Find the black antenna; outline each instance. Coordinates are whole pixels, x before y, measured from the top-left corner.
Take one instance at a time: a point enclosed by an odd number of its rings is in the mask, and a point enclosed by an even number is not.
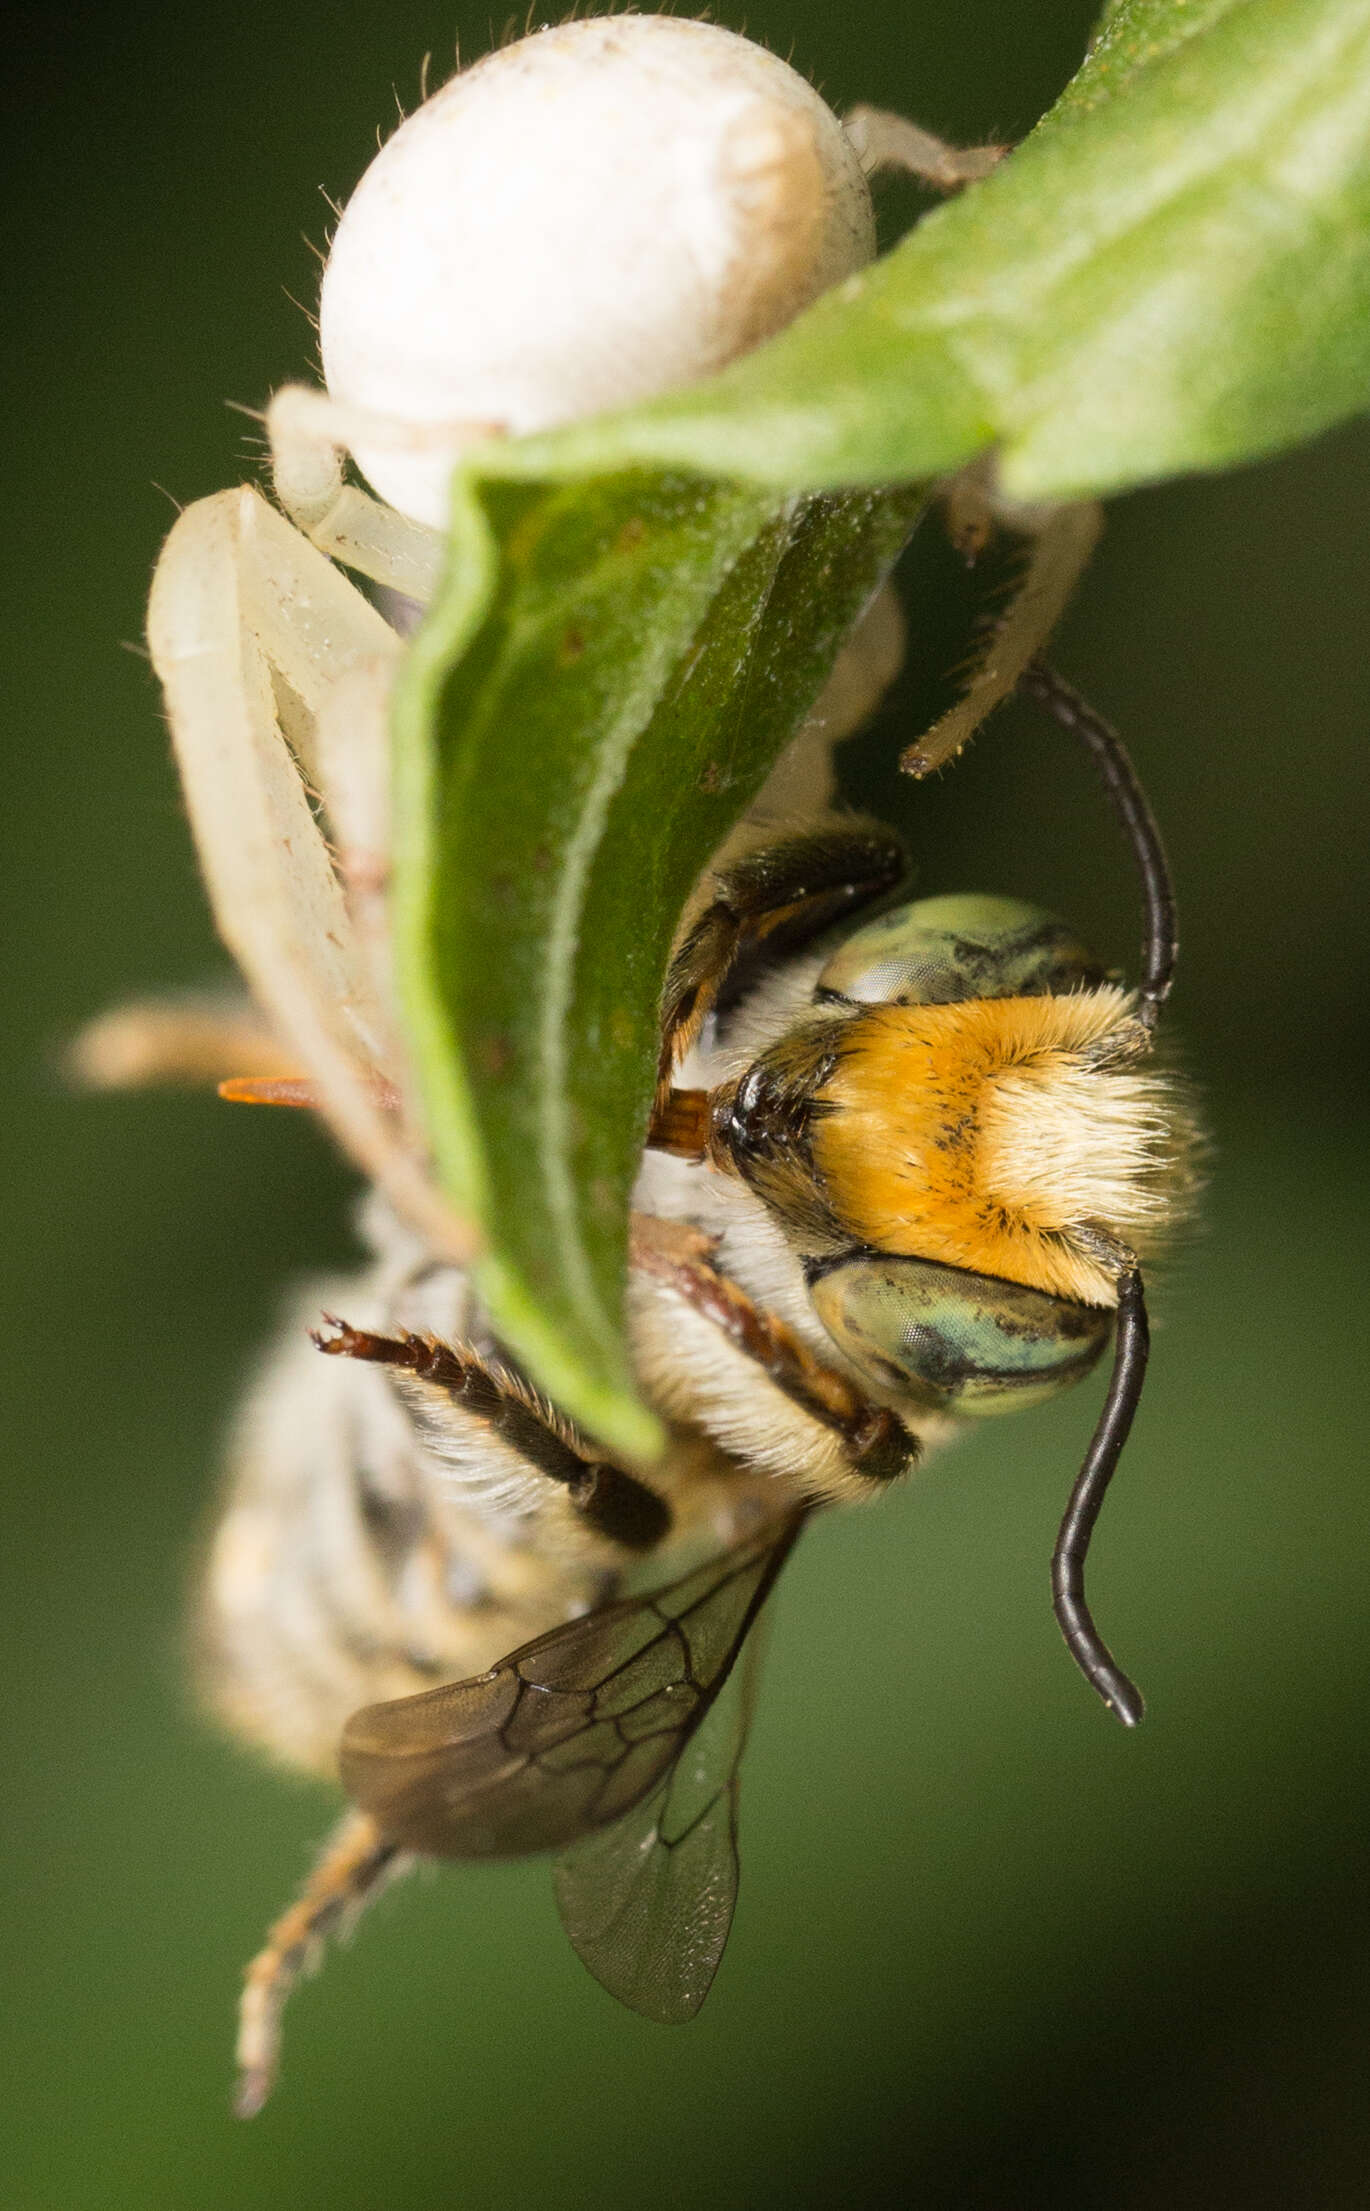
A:
[[[1149,1353],[1149,1327],[1140,1273],[1130,1256],[1120,1270],[1113,1369],[1105,1403],[1061,1525],[1052,1561],[1053,1606],[1068,1648],[1088,1680],[1125,1726],[1136,1726],[1145,1713],[1141,1693],[1118,1666],[1096,1629],[1084,1594],[1084,1563],[1095,1522],[1128,1435],[1143,1386]],[[1020,688],[1045,708],[1062,728],[1082,741],[1097,767],[1107,795],[1131,845],[1141,882],[1143,909],[1142,976],[1137,1014],[1148,1030],[1153,1028],[1173,983],[1178,951],[1175,897],[1157,822],[1122,740],[1064,679],[1040,659],[1033,659],[1020,680]]]
[[[1047,710],[1064,730],[1079,737],[1093,758],[1110,801],[1133,850],[1141,881],[1143,900],[1143,975],[1139,990],[1139,1017],[1148,1029],[1153,1028],[1173,983],[1178,949],[1176,910],[1172,884],[1156,819],[1121,738],[1066,681],[1040,659],[1034,659],[1021,676],[1019,688]]]
[[[1132,1264],[1120,1275],[1113,1368],[1106,1401],[1063,1518],[1052,1559],[1053,1609],[1072,1656],[1097,1693],[1125,1726],[1135,1727],[1145,1714],[1141,1693],[1117,1665],[1095,1626],[1084,1593],[1084,1561],[1100,1507],[1130,1430],[1143,1385],[1149,1353],[1149,1326],[1140,1274]]]

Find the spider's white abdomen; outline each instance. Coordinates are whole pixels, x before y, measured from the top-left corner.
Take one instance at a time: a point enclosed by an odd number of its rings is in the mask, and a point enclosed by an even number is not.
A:
[[[321,351],[333,399],[433,435],[431,448],[363,446],[356,457],[375,489],[413,519],[442,525],[453,456],[481,425],[521,434],[624,405],[709,374],[786,324],[811,298],[863,265],[875,251],[870,199],[860,162],[836,118],[804,79],[769,52],[710,23],[620,15],[549,28],[487,57],[434,95],[385,145],[348,204],[333,243],[321,294]]]

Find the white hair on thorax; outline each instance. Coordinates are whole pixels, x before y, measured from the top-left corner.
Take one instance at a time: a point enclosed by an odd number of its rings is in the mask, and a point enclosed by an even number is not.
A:
[[[1187,1212],[1196,1192],[1197,1125],[1182,1087],[1165,1067],[1140,1061],[1150,1042],[1136,1018],[1135,999],[1120,988],[1110,986],[1042,1001],[1051,1035],[1044,1034],[1041,1049],[994,1074],[981,1107],[978,1161],[979,1186],[1006,1209],[1044,1230],[1069,1231],[1100,1224],[1142,1252]]]

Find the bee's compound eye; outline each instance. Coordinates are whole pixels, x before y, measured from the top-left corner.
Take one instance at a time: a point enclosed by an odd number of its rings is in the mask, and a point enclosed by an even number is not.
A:
[[[1042,910],[1017,900],[987,895],[965,894],[924,899],[891,910],[850,935],[825,964],[816,984],[819,992],[866,1004],[941,1004],[973,999],[1058,994],[1100,984],[1106,972],[1067,926]]]
[[[830,1266],[810,1285],[813,1304],[834,1342],[871,1378],[936,1408],[977,1416],[1029,1407],[1083,1377],[1096,1361],[1110,1336],[1113,1310],[1080,1304],[999,1279],[912,1257],[862,1254]]]

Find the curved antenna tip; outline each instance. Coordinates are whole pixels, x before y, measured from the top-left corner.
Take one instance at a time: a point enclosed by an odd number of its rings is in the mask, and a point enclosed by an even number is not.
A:
[[[1140,1692],[1117,1665],[1094,1624],[1084,1590],[1084,1562],[1103,1497],[1129,1433],[1146,1370],[1149,1336],[1143,1286],[1134,1260],[1130,1260],[1119,1275],[1114,1364],[1105,1403],[1059,1530],[1051,1571],[1053,1607],[1072,1658],[1122,1725],[1136,1727],[1145,1714]]]
[[[1134,1683],[1121,1675],[1107,1684],[1096,1683],[1105,1704],[1122,1725],[1130,1729],[1138,1726],[1144,1718],[1146,1709],[1144,1699]]]

